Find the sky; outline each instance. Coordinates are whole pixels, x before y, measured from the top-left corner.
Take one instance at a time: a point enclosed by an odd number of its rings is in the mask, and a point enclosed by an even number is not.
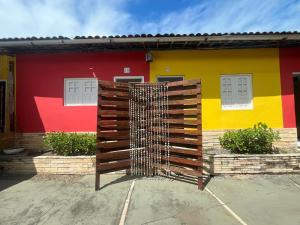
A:
[[[0,0],[0,38],[15,37],[38,37],[67,36],[67,37],[96,35],[103,36],[114,35],[172,33],[178,34],[201,33],[249,32],[278,31],[300,31],[300,0]]]

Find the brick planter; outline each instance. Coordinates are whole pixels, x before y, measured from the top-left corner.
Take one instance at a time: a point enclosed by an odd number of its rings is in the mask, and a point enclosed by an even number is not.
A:
[[[273,154],[251,155],[239,155],[229,154],[215,155],[211,157],[211,161],[213,161],[211,169],[215,175],[228,174],[266,174],[289,173],[300,173],[300,153],[293,153],[289,154]]]
[[[210,173],[216,175],[233,174],[266,174],[289,173],[300,173],[300,153],[293,153],[289,154],[281,154],[259,155],[242,155],[226,154],[206,156],[206,160],[205,166],[210,169]],[[95,156],[41,156],[33,157],[21,155],[19,156],[0,156],[0,167],[5,173],[28,174],[34,174],[38,173],[45,174],[95,174]]]
[[[1,156],[0,161],[0,168],[2,167],[3,172],[7,173],[26,174],[33,174],[37,173],[46,174],[95,174],[95,156],[39,156],[35,157],[23,156]]]

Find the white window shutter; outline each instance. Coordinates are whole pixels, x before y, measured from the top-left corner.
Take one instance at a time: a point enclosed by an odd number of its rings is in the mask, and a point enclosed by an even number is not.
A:
[[[65,91],[64,89],[65,95],[65,105],[74,106],[79,105],[77,106],[84,105],[97,105],[98,93],[98,83],[97,79],[93,78],[88,78],[84,79],[80,78],[69,78],[65,79]]]
[[[222,109],[251,109],[252,107],[252,80],[250,75],[225,75],[221,77],[221,91],[222,105]]]
[[[231,77],[227,77],[223,76],[221,80],[221,85],[222,101],[222,105],[225,107],[230,107],[230,106],[232,103],[233,93],[234,95],[233,89],[233,85]]]
[[[81,104],[82,100],[81,95],[81,84],[80,80],[75,80],[76,79],[72,80],[66,80],[65,91],[65,98],[66,96],[65,102],[67,105],[80,104]]]
[[[97,104],[98,87],[97,83],[97,79],[85,79],[87,80],[83,80],[83,103],[88,105]]]

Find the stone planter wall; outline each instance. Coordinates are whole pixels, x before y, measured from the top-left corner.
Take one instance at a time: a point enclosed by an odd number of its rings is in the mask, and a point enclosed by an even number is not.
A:
[[[232,155],[228,154],[218,155],[211,157],[213,167],[211,169],[215,175],[226,174],[266,174],[289,173],[300,173],[300,153],[295,153],[293,154],[275,154],[253,155]]]
[[[0,168],[2,168],[2,171],[6,173],[27,174],[33,174],[37,173],[46,174],[95,174],[95,156],[39,156],[35,157],[23,156],[2,156],[0,159]]]
[[[289,173],[300,173],[300,153],[295,153],[291,154],[256,155],[232,155],[228,154],[205,156],[205,167],[208,168],[208,172],[214,175],[237,174],[266,174]],[[39,156],[35,157],[25,156],[0,156],[0,169],[5,173],[28,174],[42,173],[43,174],[95,174],[95,156]]]

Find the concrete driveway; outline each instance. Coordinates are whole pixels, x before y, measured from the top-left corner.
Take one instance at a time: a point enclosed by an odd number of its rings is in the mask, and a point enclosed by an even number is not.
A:
[[[170,225],[177,225],[248,224],[258,225],[263,224],[300,224],[300,175],[240,177],[223,177],[211,179],[205,191],[198,191],[196,186],[188,183],[160,178],[149,178],[135,179],[122,175],[101,175],[102,188],[99,192],[94,192],[94,176],[23,176],[1,175],[0,180],[0,224],[88,224],[119,225],[123,219],[127,225],[153,224]]]

